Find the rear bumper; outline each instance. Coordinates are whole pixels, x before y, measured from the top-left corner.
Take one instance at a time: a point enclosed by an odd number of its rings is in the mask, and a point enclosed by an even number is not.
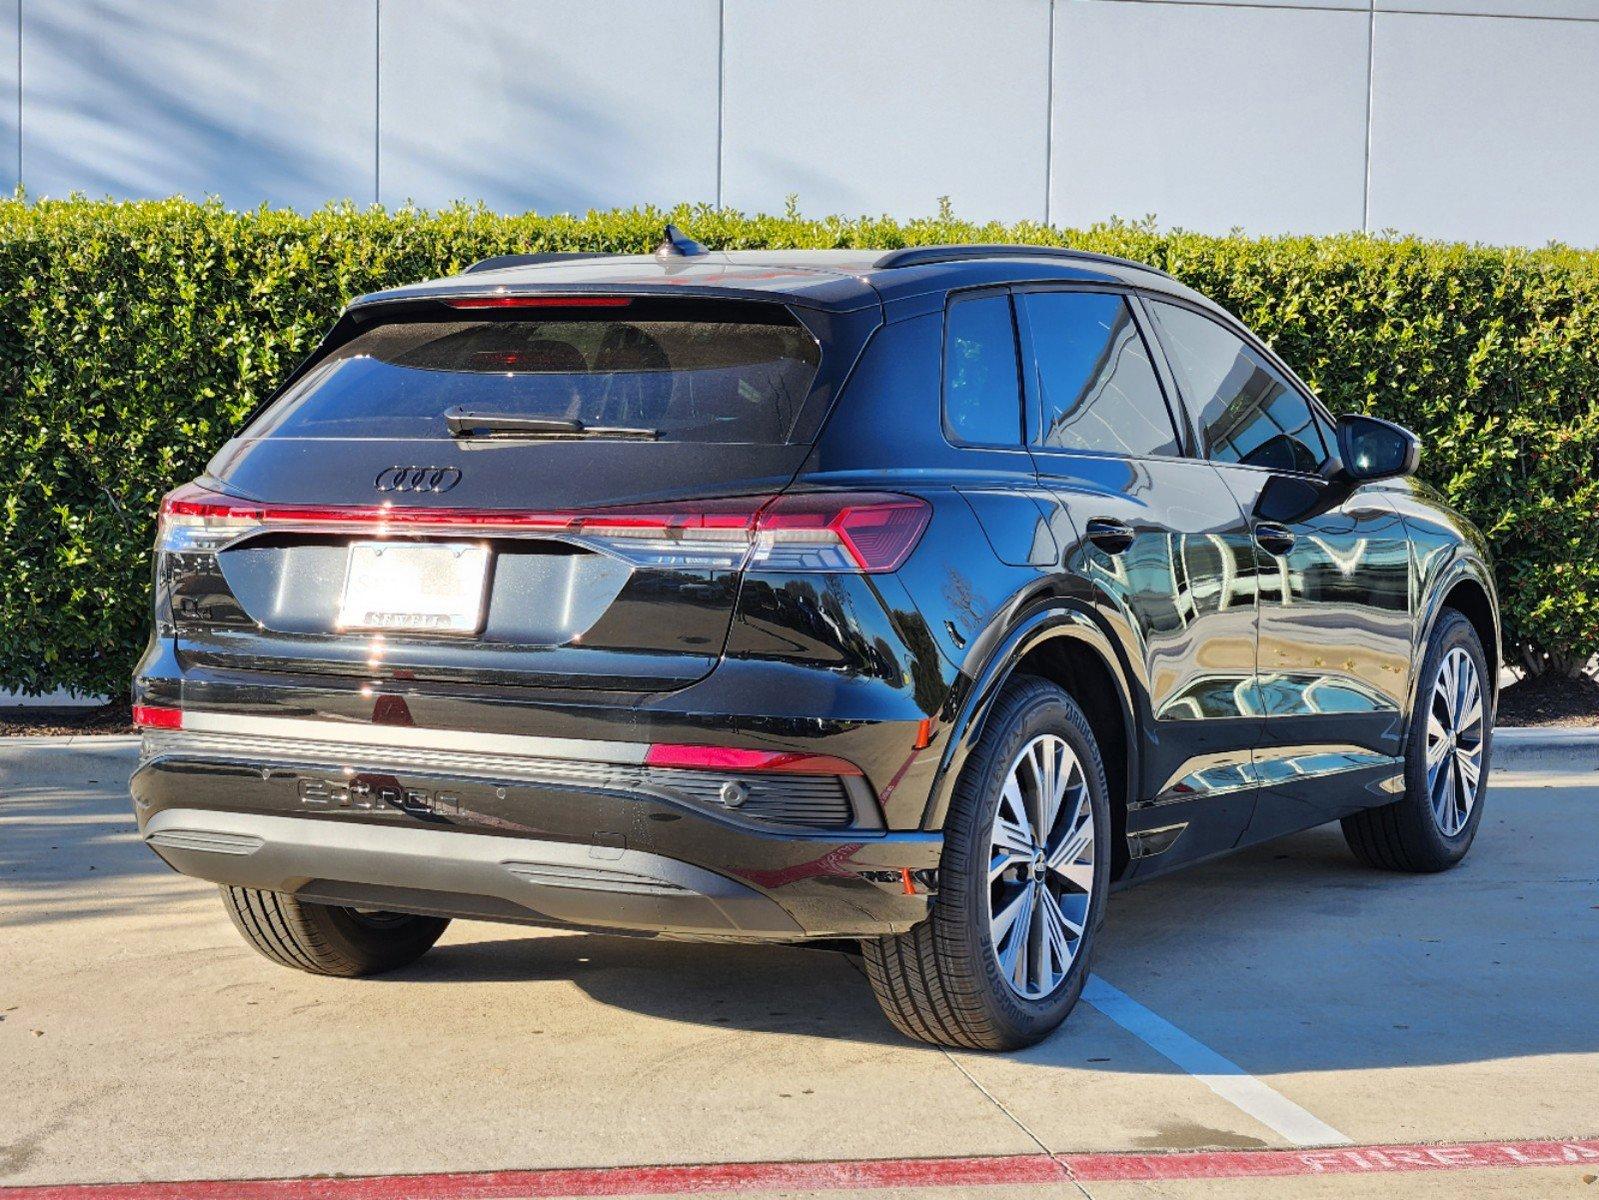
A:
[[[339,741],[146,734],[145,753],[131,785],[141,833],[150,848],[180,872],[219,883],[291,893],[310,900],[392,910],[622,932],[765,940],[876,936],[906,930],[927,916],[942,842],[938,834],[859,828],[808,830],[721,811],[691,789],[666,788],[631,764],[630,746],[542,742],[544,754],[458,752],[419,746],[352,747]]]
[[[174,808],[157,813],[146,825],[143,836],[153,850],[180,872],[225,884],[291,893],[308,900],[450,916],[672,933],[788,939],[805,935],[798,923],[770,898],[715,873],[651,853],[620,848],[599,859],[589,847],[538,839],[509,839],[452,831],[355,825],[298,818]]]

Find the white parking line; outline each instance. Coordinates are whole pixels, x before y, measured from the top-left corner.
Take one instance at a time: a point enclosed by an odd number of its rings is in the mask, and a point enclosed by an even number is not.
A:
[[[1209,1088],[1213,1092],[1298,1147],[1353,1144],[1349,1138],[1096,975],[1088,977],[1081,998]]]

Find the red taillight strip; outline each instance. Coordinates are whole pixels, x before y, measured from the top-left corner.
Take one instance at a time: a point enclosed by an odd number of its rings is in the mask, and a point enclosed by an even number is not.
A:
[[[868,573],[894,572],[904,563],[927,527],[932,508],[924,499],[896,494],[824,492],[675,502],[669,505],[546,511],[428,507],[386,502],[369,505],[315,505],[260,503],[230,497],[190,483],[169,494],[161,503],[163,537],[169,520],[181,518],[256,527],[340,527],[380,533],[395,529],[566,533],[572,535],[668,534],[694,530],[743,531],[754,548],[753,569],[809,571],[853,569]],[[819,534],[832,541],[846,561],[824,567],[777,561],[779,548],[824,544],[814,540]]]
[[[577,511],[527,511],[397,506],[392,504],[332,506],[261,504],[235,500],[196,488],[174,491],[163,503],[164,515],[248,521],[258,524],[309,525],[417,526],[569,531],[606,528],[646,530],[751,528],[760,509],[771,501],[769,497],[702,502],[668,510],[639,508]]]
[[[183,724],[183,713],[181,709],[169,707],[136,704],[132,708],[132,717],[134,725],[144,728],[171,729],[181,729]]]
[[[625,307],[631,304],[631,298],[620,296],[546,296],[485,295],[450,299],[443,301],[448,307],[459,309],[533,308],[551,307],[568,308],[608,308]]]
[[[657,743],[650,746],[645,759],[647,766],[722,771],[741,771],[813,775],[862,776],[860,768],[841,758],[797,752],[763,750],[702,745]]]

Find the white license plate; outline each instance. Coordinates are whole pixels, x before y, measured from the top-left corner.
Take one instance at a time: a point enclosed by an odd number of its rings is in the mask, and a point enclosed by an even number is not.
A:
[[[461,634],[476,633],[481,626],[488,573],[489,551],[485,546],[467,543],[414,545],[379,542],[357,542],[349,547],[345,584],[338,619],[339,629],[357,631],[406,631]]]

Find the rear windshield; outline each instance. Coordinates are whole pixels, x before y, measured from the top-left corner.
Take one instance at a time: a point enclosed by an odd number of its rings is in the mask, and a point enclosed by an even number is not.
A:
[[[263,415],[246,436],[341,438],[438,438],[450,436],[443,414],[456,407],[478,414],[501,414],[580,421],[584,425],[654,430],[663,441],[782,443],[787,439],[810,388],[820,358],[816,341],[786,310],[774,305],[640,302],[590,315],[576,309],[550,309],[548,315],[438,310],[436,319],[401,320],[364,331],[314,368]]]

